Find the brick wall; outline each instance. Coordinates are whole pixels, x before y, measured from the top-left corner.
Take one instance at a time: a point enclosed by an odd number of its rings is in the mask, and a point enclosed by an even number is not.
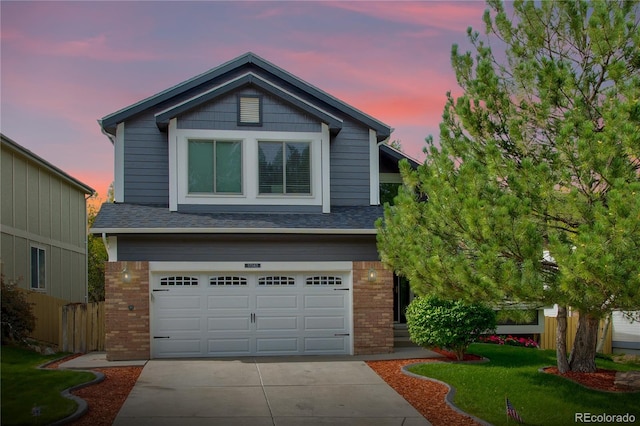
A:
[[[111,361],[123,360],[150,359],[149,286],[149,269],[148,262],[130,262],[107,262],[105,270],[105,326],[106,330],[105,343],[107,354],[107,359]],[[122,279],[122,273],[125,263],[132,279],[129,283],[124,283]]]
[[[353,262],[353,281],[354,349],[355,355],[387,353],[393,352],[394,339],[393,332],[393,273],[384,269],[381,262]],[[377,276],[374,282],[369,281],[369,271],[371,267],[375,270]]]

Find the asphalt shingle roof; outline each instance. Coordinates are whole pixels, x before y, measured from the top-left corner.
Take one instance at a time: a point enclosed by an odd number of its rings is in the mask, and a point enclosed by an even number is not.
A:
[[[298,229],[302,232],[310,229],[375,231],[375,221],[383,215],[383,208],[379,206],[334,207],[330,213],[194,213],[172,212],[166,207],[141,205],[122,203],[104,203],[92,227],[92,232],[96,233],[107,232],[133,232],[137,230],[168,229],[187,229],[191,232],[199,228],[208,229],[210,233],[218,229],[222,230],[245,229],[257,230],[284,229]]]

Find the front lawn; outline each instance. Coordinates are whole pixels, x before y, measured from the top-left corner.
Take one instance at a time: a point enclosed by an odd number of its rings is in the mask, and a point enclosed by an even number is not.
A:
[[[54,370],[38,370],[36,366],[60,357],[61,354],[46,356],[21,348],[2,345],[1,350],[1,425],[41,425],[48,424],[72,414],[78,406],[74,401],[61,397],[60,392],[70,387],[92,380],[96,377],[92,373]],[[32,415],[34,407],[39,407],[41,415],[36,418]]]
[[[437,379],[453,386],[456,390],[454,401],[459,408],[494,425],[515,424],[513,420],[507,420],[505,402],[506,396],[527,425],[547,425],[580,424],[576,419],[576,413],[623,415],[628,413],[634,415],[636,423],[640,421],[640,393],[609,393],[587,389],[564,378],[537,371],[544,366],[556,366],[555,351],[488,344],[472,344],[468,352],[489,358],[489,363],[429,363],[411,367],[410,372]],[[621,370],[632,370],[634,366],[615,363],[611,361],[597,359],[598,368]]]

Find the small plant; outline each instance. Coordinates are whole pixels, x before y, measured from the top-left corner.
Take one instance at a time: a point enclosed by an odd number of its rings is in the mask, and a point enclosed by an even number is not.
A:
[[[448,350],[455,353],[457,359],[462,360],[468,346],[482,334],[494,331],[496,327],[496,321],[495,312],[490,308],[482,304],[469,304],[462,301],[445,300],[434,297],[415,298],[407,308],[406,314],[408,330],[412,341],[423,347],[436,347]]]
[[[35,329],[35,317],[32,311],[32,304],[27,302],[25,293],[18,289],[17,283],[11,281],[5,282],[5,278],[3,274],[0,276],[1,286],[1,312],[2,344],[22,341]]]
[[[480,336],[477,341],[483,343],[489,343],[501,345],[517,346],[522,347],[535,348],[539,348],[538,343],[534,340],[529,338],[510,336],[498,335],[494,335]]]

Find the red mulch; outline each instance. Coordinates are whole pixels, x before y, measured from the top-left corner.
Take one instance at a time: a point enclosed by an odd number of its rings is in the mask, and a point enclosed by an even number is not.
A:
[[[104,374],[105,378],[102,382],[74,391],[73,394],[85,400],[88,404],[88,410],[86,414],[76,421],[69,424],[76,426],[108,426],[112,425],[119,411],[137,380],[143,368],[144,367],[111,367],[105,368],[92,369]]]
[[[407,360],[375,361],[366,362],[372,369],[403,397],[430,422],[435,426],[464,425],[478,425],[474,420],[455,411],[445,402],[445,397],[448,392],[447,387],[439,383],[406,375],[401,372],[401,367],[410,364],[439,361],[436,359],[409,359]]]
[[[568,372],[561,375],[556,367],[548,367],[544,368],[544,372],[564,377],[580,384],[586,387],[602,391],[617,392],[629,392],[634,390],[632,388],[615,384],[616,370],[598,369],[593,373]]]
[[[366,362],[375,372],[402,396],[428,420],[435,426],[444,425],[478,425],[474,420],[455,411],[446,404],[445,397],[448,391],[447,387],[437,382],[407,376],[401,372],[403,366],[410,364],[439,361],[439,359],[417,359]],[[87,401],[89,408],[85,416],[70,424],[76,426],[108,426],[112,424],[144,367],[111,367],[94,369],[104,374],[105,378],[102,382],[78,390],[73,393]],[[626,388],[614,385],[615,371],[599,369],[596,373],[567,373],[562,376],[594,389],[618,392],[630,391]],[[74,358],[80,355],[73,355],[46,367],[57,368],[60,363]],[[445,351],[436,350],[451,360],[455,360],[455,355]],[[548,373],[559,375],[556,367],[550,367],[543,370]],[[482,357],[466,354],[465,361],[478,360]]]
[[[103,373],[105,377],[104,380],[96,384],[85,387],[72,392],[75,395],[85,400],[88,405],[88,410],[80,419],[68,424],[76,426],[108,426],[112,425],[119,411],[137,380],[144,367],[120,367],[96,368],[91,370]],[[46,366],[48,368],[58,368],[61,363],[66,362],[82,355],[83,354],[74,354],[57,361]]]

